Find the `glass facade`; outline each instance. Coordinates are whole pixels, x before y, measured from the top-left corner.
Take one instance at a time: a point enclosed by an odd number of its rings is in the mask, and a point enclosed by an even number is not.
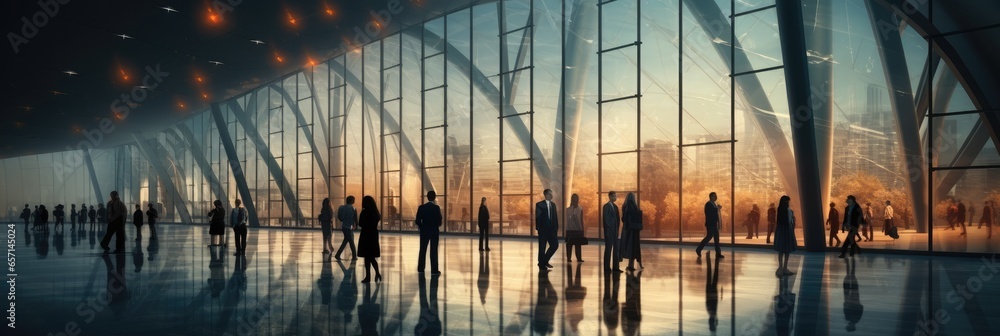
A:
[[[972,42],[1000,34],[996,16],[956,23],[957,11],[974,5],[937,1],[846,0],[841,2],[804,0],[802,23],[792,28],[803,30],[810,83],[787,82],[784,55],[788,50],[774,1],[694,0],[506,0],[463,6],[222,102],[154,133],[135,134],[135,143],[109,148],[35,155],[1,160],[0,201],[13,219],[24,204],[88,204],[106,201],[108,191],[119,190],[127,203],[156,203],[167,222],[202,222],[213,200],[248,202],[260,226],[314,227],[322,198],[341,204],[348,195],[376,197],[384,214],[383,229],[413,231],[415,213],[427,190],[436,190],[446,221],[445,232],[472,232],[480,199],[486,197],[494,234],[533,235],[532,206],[544,189],[553,189],[556,203],[564,206],[572,193],[580,196],[587,236],[600,238],[600,209],[609,191],[637,193],[646,221],[643,239],[678,242],[699,241],[704,233],[703,207],[710,191],[718,192],[723,215],[723,242],[764,245],[769,240],[767,210],[783,194],[791,195],[797,214],[801,199],[820,199],[824,221],[831,201],[842,213],[847,194],[872,205],[874,237],[862,247],[959,252],[997,252],[989,225],[977,228],[986,207],[1000,204],[998,138],[998,113],[978,68],[982,61]],[[798,167],[796,134],[803,122],[813,122],[819,171],[803,173]],[[808,118],[789,104],[789,86],[810,86],[812,94]],[[891,201],[900,240],[881,234],[886,200]],[[819,180],[821,195],[801,195],[803,180]],[[823,223],[805,222],[798,228],[801,245],[804,225],[828,233]],[[760,213],[758,224],[748,220],[755,205]]]

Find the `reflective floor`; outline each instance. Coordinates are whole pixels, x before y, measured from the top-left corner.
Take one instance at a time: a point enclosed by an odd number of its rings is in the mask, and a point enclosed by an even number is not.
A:
[[[646,245],[643,249],[645,270],[607,277],[601,271],[602,244],[583,246],[583,263],[567,263],[562,245],[553,260],[554,270],[540,275],[535,265],[536,244],[530,239],[493,239],[490,252],[481,254],[473,237],[442,237],[442,276],[421,275],[416,272],[417,235],[383,234],[381,265],[384,283],[363,285],[364,263],[324,259],[319,231],[268,229],[250,231],[246,257],[233,256],[231,236],[229,249],[209,248],[206,226],[160,225],[158,242],[134,242],[134,227],[128,226],[127,253],[104,255],[98,245],[103,232],[67,228],[44,233],[17,231],[16,332],[5,328],[1,334],[24,335],[68,334],[95,335],[404,335],[416,334],[507,335],[545,334],[568,335],[674,335],[678,334],[759,335],[789,334],[808,335],[843,334],[876,335],[1000,335],[1000,267],[993,254],[977,258],[930,257],[864,254],[851,260],[837,259],[835,254],[795,253],[789,266],[797,275],[775,278],[776,255],[767,250],[725,249],[726,259],[707,257],[699,262],[690,246]]]

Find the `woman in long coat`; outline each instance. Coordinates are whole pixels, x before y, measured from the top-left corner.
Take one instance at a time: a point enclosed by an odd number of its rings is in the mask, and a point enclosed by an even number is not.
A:
[[[358,256],[365,258],[365,263],[366,273],[365,278],[360,282],[365,283],[370,283],[369,277],[372,266],[375,270],[375,282],[381,282],[381,275],[376,258],[380,257],[380,247],[378,225],[381,219],[375,200],[372,196],[365,196],[362,201],[362,210],[359,216],[359,225],[361,228],[360,236],[358,242]]]
[[[639,207],[634,193],[629,193],[623,206],[622,215],[622,232],[621,239],[622,249],[621,260],[629,259],[629,265],[626,270],[632,271],[636,270],[633,266],[635,261],[638,261],[640,270],[644,268],[642,264],[640,240],[640,232],[643,228],[642,221],[642,213]]]

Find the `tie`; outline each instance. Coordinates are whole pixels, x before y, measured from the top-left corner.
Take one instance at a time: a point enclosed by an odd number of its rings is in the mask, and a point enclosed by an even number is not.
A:
[[[547,223],[550,224],[551,224],[551,208],[550,203],[547,199],[546,201],[547,211]]]

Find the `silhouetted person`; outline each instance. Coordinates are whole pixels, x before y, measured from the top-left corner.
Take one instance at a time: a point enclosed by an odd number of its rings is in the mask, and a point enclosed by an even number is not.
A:
[[[846,253],[850,250],[850,256],[854,257],[855,253],[861,254],[861,252],[856,239],[858,230],[864,220],[863,217],[863,212],[856,201],[855,196],[849,195],[846,200],[847,204],[844,214],[843,228],[849,230],[839,258],[844,258]]]
[[[98,207],[96,215],[97,215],[97,221],[101,224],[108,223],[108,213],[107,209],[104,204],[98,204]]]
[[[25,204],[25,206],[21,213],[20,217],[24,222],[25,226],[25,230],[27,230],[30,225],[31,213],[32,213],[30,209],[29,204]]]
[[[243,207],[240,199],[236,199],[230,215],[230,225],[233,230],[236,247],[235,255],[245,255],[246,251],[246,241],[248,233],[248,227],[247,223],[248,219],[248,211]]]
[[[71,230],[75,230],[75,225],[77,221],[78,213],[76,209],[76,205],[75,204],[71,204],[71,208],[69,214],[70,214],[71,224]]]
[[[617,199],[617,195],[615,191],[610,191],[608,194],[609,201],[603,205],[602,216],[604,235],[604,269],[605,273],[615,272],[622,273],[619,262],[621,259],[621,254],[619,242],[619,228],[621,217],[619,207],[614,203]]]
[[[55,219],[54,229],[61,226],[64,226],[65,211],[63,210],[64,208],[62,204],[58,204],[55,208],[52,213],[52,214]]]
[[[108,203],[106,214],[108,222],[107,230],[104,237],[101,242],[101,246],[105,251],[109,251],[109,244],[113,234],[116,239],[116,248],[114,253],[125,253],[125,231],[124,226],[127,209],[123,202],[119,198],[117,190],[110,193],[111,199]]]
[[[63,255],[65,244],[64,225],[57,228],[54,227],[53,232],[53,244],[55,248],[58,255]],[[72,230],[71,233],[72,235]]]
[[[574,332],[571,334],[580,335],[579,325],[584,317],[584,312],[583,303],[587,293],[587,288],[582,286],[582,278],[581,276],[582,266],[576,266],[575,273],[572,266],[568,265],[566,269],[566,273],[568,280],[568,285],[565,291],[565,315],[570,329]]]
[[[767,219],[768,223],[767,232],[766,243],[769,244],[771,243],[771,236],[775,229],[776,219],[776,207],[774,203],[771,203],[768,209],[767,214]]]
[[[158,217],[158,212],[154,207],[152,203],[149,203],[146,213],[150,234],[150,241],[156,240],[157,238],[155,223]]]
[[[93,205],[91,205],[88,214],[89,219],[90,219],[91,227],[92,231],[95,227],[96,229],[97,217],[97,213]]]
[[[829,239],[828,246],[834,247],[839,246],[842,242],[837,234],[839,233],[841,224],[839,211],[835,207],[835,203],[831,202],[829,205],[830,209],[828,213],[828,217],[826,223],[825,223],[829,230]],[[837,241],[836,245],[832,242],[835,240]]]
[[[794,314],[794,308],[796,301],[796,294],[791,292],[791,286],[789,285],[790,277],[779,277],[779,294],[774,297],[772,307],[775,320],[776,335],[792,335],[792,317]]]
[[[323,250],[322,254],[329,254],[333,250],[332,237],[332,233],[333,211],[330,199],[328,198],[323,198],[321,205],[321,210],[318,218],[321,228],[323,240],[322,242]]]
[[[615,335],[619,320],[619,311],[620,307],[619,302],[620,275],[616,273],[605,273],[604,278],[604,282],[602,302],[602,306],[605,326],[607,330],[607,335]]]
[[[874,236],[873,232],[874,220],[874,215],[873,210],[870,203],[866,203],[864,211],[864,222],[862,225],[862,231],[864,232],[865,242],[873,240]]]
[[[85,204],[81,204],[81,209],[80,209],[78,214],[78,218],[80,225],[79,231],[80,230],[81,231],[85,230],[86,225],[88,217],[88,209],[86,205]]]
[[[565,231],[566,239],[566,252],[567,262],[571,262],[573,250],[576,252],[577,262],[583,262],[581,254],[582,245],[587,243],[584,235],[583,214],[583,209],[579,204],[579,196],[576,194],[572,194],[570,205],[566,210]]]
[[[479,251],[490,251],[489,244],[490,224],[489,222],[490,218],[490,214],[486,204],[487,199],[483,196],[478,212],[478,219],[479,241]]]
[[[359,225],[361,229],[358,245],[358,256],[364,258],[365,266],[365,276],[361,283],[369,283],[370,270],[374,267],[375,273],[375,282],[381,282],[382,278],[379,268],[377,260],[381,255],[378,226],[381,219],[381,215],[377,207],[375,200],[372,196],[365,196],[362,201],[362,210],[359,216]]]
[[[222,248],[210,248],[210,261],[208,266],[210,273],[209,277],[207,281],[211,293],[211,297],[215,298],[219,297],[222,292],[225,288],[226,281],[224,277],[224,252]]]
[[[442,335],[442,323],[439,317],[438,302],[438,275],[431,276],[429,289],[425,275],[420,275],[418,279],[419,288],[420,312],[419,319],[414,330],[415,335]]]
[[[48,216],[49,214],[44,205],[39,205],[36,211],[35,216],[35,229],[45,231],[47,230]]]
[[[357,252],[354,240],[353,228],[357,225],[358,217],[357,211],[353,204],[354,204],[355,200],[354,196],[348,196],[346,199],[346,204],[342,205],[338,208],[337,215],[338,220],[341,222],[341,231],[343,235],[343,239],[341,244],[335,255],[335,259],[340,260],[340,256],[346,247],[349,246],[352,254],[352,260],[357,260]]]
[[[641,313],[641,271],[633,273],[626,274],[625,299],[621,309],[622,321],[622,329],[624,335],[637,335],[638,333],[642,318]]]
[[[859,283],[855,275],[856,267],[854,260],[847,260],[847,273],[845,276],[843,284],[844,292],[844,305],[843,309],[845,318],[848,323],[845,329],[849,332],[856,332],[856,326],[862,317],[864,309],[860,299]]]
[[[37,226],[37,218],[39,206],[37,205],[35,205],[33,210],[30,215],[31,220],[31,224],[32,223],[36,225],[31,228],[34,230],[35,226]]]
[[[139,204],[135,204],[135,210],[132,215],[133,219],[133,223],[135,227],[136,231],[136,237],[135,241],[141,241],[142,237],[141,233],[143,224],[144,215]]]
[[[759,238],[759,223],[761,215],[757,204],[753,204],[752,208],[748,214],[746,219],[747,223],[747,235],[746,239]]]
[[[210,221],[209,233],[211,237],[211,241],[208,247],[219,246],[223,246],[223,236],[225,233],[225,210],[221,201],[216,199],[213,203],[214,207],[207,215]]]
[[[778,207],[776,211],[777,220],[775,232],[775,239],[773,248],[778,252],[778,268],[776,271],[776,276],[791,275],[795,273],[788,269],[788,261],[791,252],[797,251],[797,240],[795,236],[795,220],[794,213],[790,207],[790,196],[784,195],[780,198]]]
[[[706,235],[695,250],[699,258],[701,258],[701,252],[710,240],[714,239],[716,253],[718,258],[725,258],[722,254],[719,239],[719,230],[721,223],[721,210],[717,204],[717,195],[714,191],[709,194],[709,200],[704,207]]]
[[[883,211],[883,215],[884,223],[882,230],[884,234],[888,235],[889,228],[894,226],[893,220],[894,216],[894,212],[890,201],[886,199],[885,203],[886,205]]]
[[[34,235],[36,252],[39,259],[46,259],[49,249],[48,232],[44,230],[36,230],[31,233]],[[42,207],[40,205],[39,216],[41,216],[41,211]]]
[[[631,271],[635,271],[634,264],[637,260],[640,269],[644,268],[642,263],[640,237],[640,233],[643,228],[643,215],[639,207],[635,194],[630,192],[627,195],[622,211],[622,230],[621,243],[622,251],[621,255],[623,259],[629,259],[627,270]]]
[[[536,333],[544,335],[553,333],[554,329],[555,309],[558,302],[558,295],[551,282],[548,276],[549,272],[542,272],[538,274],[538,283],[535,312],[532,316],[532,330]]]
[[[432,274],[440,274],[440,270],[438,266],[438,256],[439,228],[442,223],[442,216],[440,208],[434,201],[436,198],[436,194],[433,190],[427,192],[427,198],[428,202],[418,207],[415,219],[415,223],[419,230],[420,240],[418,268],[418,272],[423,272],[425,268],[428,244],[430,248],[430,256],[431,270]]]
[[[538,242],[538,266],[541,271],[545,271],[553,267],[550,263],[551,258],[558,248],[557,229],[558,231],[558,208],[551,200],[553,197],[553,192],[549,189],[544,189],[543,194],[545,199],[535,204],[535,227],[537,232]]]
[[[718,324],[718,313],[719,291],[718,287],[719,275],[719,263],[720,259],[716,258],[714,262],[709,262],[705,272],[707,277],[705,290],[706,302],[706,308],[709,318],[708,324],[710,331],[716,331]],[[714,265],[714,272],[713,269],[713,263]]]
[[[990,201],[986,201],[984,204],[983,210],[979,224],[980,230],[984,223],[988,227],[989,233],[987,239],[991,239],[992,234],[993,214],[994,210],[992,206]]]
[[[378,322],[381,312],[381,306],[378,300],[378,293],[381,287],[380,285],[376,285],[373,293],[370,286],[366,286],[361,305],[357,307],[358,313],[358,318],[361,331],[361,335],[378,335]]]
[[[337,264],[341,269],[344,274],[336,295],[337,299],[337,307],[343,314],[343,325],[350,325],[352,318],[351,314],[356,308],[358,292],[354,267],[346,267],[343,263],[338,260]]]
[[[974,224],[973,222],[975,219],[976,210],[975,205],[974,203],[970,203],[968,207],[968,226],[972,226]]]
[[[961,227],[962,231],[960,235],[964,236],[967,235],[966,226],[965,221],[966,223],[966,211],[967,211],[966,207],[962,201],[959,201],[957,207],[957,224]]]

